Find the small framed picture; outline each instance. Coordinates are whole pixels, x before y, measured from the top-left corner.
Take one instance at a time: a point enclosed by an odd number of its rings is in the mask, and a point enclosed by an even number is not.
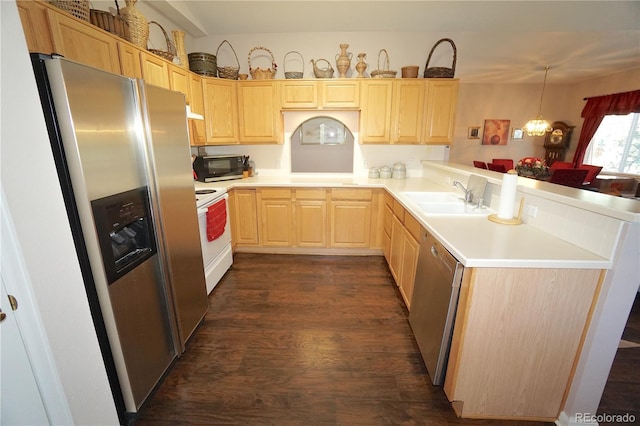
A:
[[[469,127],[468,130],[468,139],[480,139],[480,127]]]
[[[523,133],[523,129],[519,128],[514,128],[513,130],[512,139],[515,140],[522,140],[524,135]]]

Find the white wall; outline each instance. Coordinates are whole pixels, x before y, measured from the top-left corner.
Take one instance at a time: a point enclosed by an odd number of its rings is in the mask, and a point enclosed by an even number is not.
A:
[[[14,224],[20,247],[2,247],[2,250],[21,250],[41,318],[47,333],[43,338],[43,345],[48,341],[69,406],[75,424],[90,425],[118,424],[118,420],[93,325],[55,168],[38,94],[15,2],[1,0],[1,123],[1,183]]]

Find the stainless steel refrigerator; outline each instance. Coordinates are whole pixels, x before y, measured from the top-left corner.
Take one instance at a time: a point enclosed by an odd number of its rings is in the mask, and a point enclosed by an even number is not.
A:
[[[121,421],[139,409],[176,357],[181,355],[189,338],[202,320],[208,307],[189,148],[185,99],[182,94],[146,84],[141,80],[125,78],[60,58],[34,54],[32,60],[69,220],[68,226],[73,236],[97,335]]]

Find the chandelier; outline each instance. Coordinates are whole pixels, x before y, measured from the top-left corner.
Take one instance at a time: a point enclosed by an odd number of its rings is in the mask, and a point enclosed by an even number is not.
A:
[[[544,120],[541,113],[542,108],[542,104],[548,71],[551,67],[547,66],[545,68],[545,73],[540,100],[540,103],[538,113],[535,119],[528,121],[524,127],[526,131],[528,136],[544,136],[546,132],[551,131],[551,127],[548,121]]]

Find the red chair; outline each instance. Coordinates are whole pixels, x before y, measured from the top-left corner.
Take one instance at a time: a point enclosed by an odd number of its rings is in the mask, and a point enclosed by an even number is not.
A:
[[[488,163],[487,166],[488,170],[504,173],[508,172],[507,171],[507,167],[506,169],[505,165],[501,164]]]
[[[599,174],[603,167],[601,166],[590,165],[582,164],[576,169],[586,169],[588,172],[585,178],[584,183],[585,184],[592,184],[597,175]]]
[[[573,166],[571,162],[558,161],[554,161],[549,168],[549,172],[552,172],[558,169],[569,169],[573,168]]]
[[[473,164],[476,168],[487,169],[487,164],[485,162],[473,160]]]
[[[582,186],[585,180],[585,178],[588,172],[586,169],[556,169],[551,175],[549,182],[571,187],[578,188]]]
[[[503,165],[507,171],[513,169],[514,167],[514,161],[511,159],[498,159],[494,158],[492,161],[493,164],[499,165]]]

